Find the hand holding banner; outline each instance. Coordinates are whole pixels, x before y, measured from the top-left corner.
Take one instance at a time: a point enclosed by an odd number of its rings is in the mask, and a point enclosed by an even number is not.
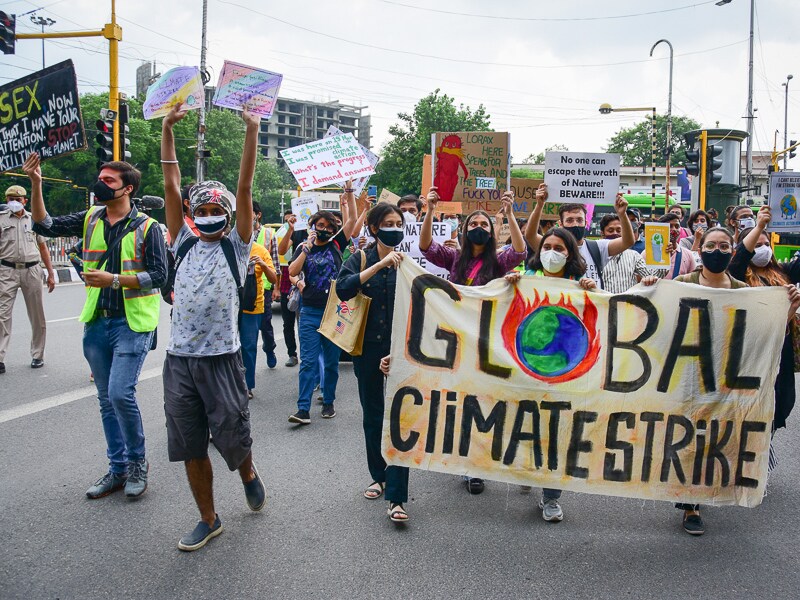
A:
[[[143,105],[143,115],[146,120],[166,116],[174,105],[180,104],[183,109],[201,109],[204,97],[204,88],[200,72],[197,67],[175,67],[162,75],[158,80],[148,87],[145,101]]]

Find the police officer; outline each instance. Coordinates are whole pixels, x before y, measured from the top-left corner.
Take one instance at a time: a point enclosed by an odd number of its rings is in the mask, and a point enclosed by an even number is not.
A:
[[[44,262],[47,273],[47,287],[51,293],[55,286],[55,277],[49,253],[44,238],[34,233],[31,215],[24,209],[27,202],[26,190],[22,186],[14,185],[5,190],[5,198],[8,208],[0,214],[0,374],[5,372],[4,362],[10,339],[12,324],[12,313],[18,289],[22,290],[32,331],[31,352],[32,359],[31,368],[42,368],[46,336],[46,324],[43,306],[42,277],[43,273],[40,260]]]

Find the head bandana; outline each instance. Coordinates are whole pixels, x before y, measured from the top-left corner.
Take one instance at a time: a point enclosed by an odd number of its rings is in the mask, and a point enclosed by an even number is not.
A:
[[[232,216],[232,208],[235,198],[231,192],[222,183],[215,181],[206,181],[195,185],[190,189],[189,194],[190,204],[193,216],[198,207],[208,204],[219,204],[224,210],[230,223]]]

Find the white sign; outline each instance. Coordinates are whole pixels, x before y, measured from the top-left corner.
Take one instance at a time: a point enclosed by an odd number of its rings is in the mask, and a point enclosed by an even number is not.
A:
[[[292,212],[297,218],[294,228],[295,231],[300,231],[308,229],[308,220],[320,209],[316,195],[309,195],[292,198],[291,203]]]
[[[362,177],[354,179],[353,184],[354,195],[357,197],[361,195],[369,180],[369,177]],[[367,148],[359,143],[359,146],[366,156],[373,168],[376,167],[379,161],[379,157],[372,152]],[[345,135],[345,133],[336,127],[331,125],[325,135],[325,138],[334,136]]]
[[[307,191],[334,184],[342,183],[350,179],[367,176],[375,173],[375,169],[352,134],[346,134],[329,137],[302,145],[282,150],[281,155],[303,191]]]
[[[403,240],[396,250],[405,254],[416,262],[430,273],[449,280],[449,271],[431,264],[424,256],[422,252],[419,248],[419,240],[422,223],[418,222],[406,223],[404,226],[404,236]],[[451,227],[450,223],[444,222],[434,222],[432,226],[433,228],[433,239],[440,244],[444,244],[447,240],[451,239]]]
[[[769,205],[771,210],[772,218],[768,228],[771,231],[796,232],[800,231],[800,212],[798,212],[798,196],[800,196],[800,173],[792,172],[777,172],[771,174],[769,180],[770,184],[769,191]]]
[[[548,187],[548,201],[559,203],[576,203],[587,204],[614,203],[619,187],[620,154],[603,153],[547,152],[545,158],[544,182]]]

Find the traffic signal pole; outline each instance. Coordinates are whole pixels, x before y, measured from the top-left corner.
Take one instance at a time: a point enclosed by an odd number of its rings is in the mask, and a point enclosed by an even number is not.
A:
[[[699,209],[705,211],[706,201],[706,188],[707,166],[707,154],[708,150],[707,145],[707,131],[703,130],[699,135],[700,149],[700,177],[699,200]]]

